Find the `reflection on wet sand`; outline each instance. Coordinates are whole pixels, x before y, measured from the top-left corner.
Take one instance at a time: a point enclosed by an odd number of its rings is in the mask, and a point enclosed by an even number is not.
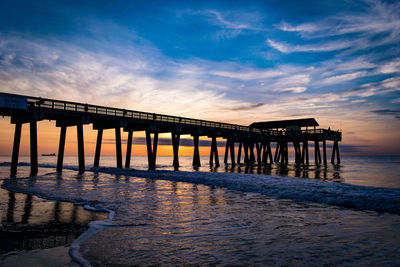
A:
[[[86,211],[82,206],[78,206],[71,203],[51,201],[46,201],[35,196],[9,192],[1,189],[2,198],[6,198],[8,193],[8,204],[6,210],[0,210],[2,219],[0,229],[0,255],[12,251],[52,248],[60,246],[69,245],[80,235],[87,230],[89,221],[106,219],[108,214]]]

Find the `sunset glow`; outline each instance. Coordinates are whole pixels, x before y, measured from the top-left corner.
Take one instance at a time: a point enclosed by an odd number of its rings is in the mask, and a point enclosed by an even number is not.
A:
[[[349,155],[391,155],[400,154],[399,134],[400,130],[400,4],[395,1],[312,1],[304,7],[299,6],[297,1],[255,1],[251,3],[203,1],[197,3],[124,1],[88,1],[78,4],[67,1],[45,2],[4,1],[0,10],[0,91],[165,114],[246,125],[256,121],[261,121],[315,117],[322,128],[338,129],[343,131],[342,153]],[[57,152],[59,133],[54,121],[38,123],[39,154]],[[11,154],[14,127],[9,124],[9,118],[0,118],[0,155]],[[94,154],[96,133],[90,126],[85,126],[85,154]],[[67,132],[66,155],[76,155],[76,130],[72,126]],[[115,148],[113,144],[114,132],[108,129],[104,134],[103,155],[113,155]],[[24,125],[20,154],[29,154],[28,125]],[[145,145],[134,145],[133,155],[146,155]],[[160,145],[158,155],[172,155],[172,147]],[[193,147],[180,147],[180,155],[192,155]],[[200,153],[205,156],[209,153],[209,147],[202,147]],[[138,137],[144,137],[144,133],[134,133]]]

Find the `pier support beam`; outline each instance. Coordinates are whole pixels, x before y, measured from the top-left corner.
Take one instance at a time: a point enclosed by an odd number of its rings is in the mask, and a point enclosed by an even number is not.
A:
[[[321,155],[319,146],[319,142],[317,141],[314,142],[314,147],[315,163],[316,165],[320,165],[321,163]]]
[[[308,165],[309,165],[309,157],[308,142],[306,139],[304,142],[303,140],[303,144],[302,159],[302,163]]]
[[[241,154],[243,143],[241,140],[239,143],[238,152],[237,159],[237,163],[240,164],[241,162]]]
[[[279,152],[277,161],[281,163],[282,164],[287,164],[288,162],[288,142],[284,141],[281,141],[279,145]]]
[[[233,168],[235,165],[235,146],[234,141],[235,140],[231,139],[230,144],[230,148],[231,164]]]
[[[224,158],[224,164],[227,164],[228,162],[228,157],[230,146],[231,139],[229,138],[227,138],[226,141],[225,151]]]
[[[130,168],[131,155],[132,147],[133,131],[131,130],[129,130],[128,133],[127,148],[126,153],[125,168]]]
[[[117,168],[122,168],[122,155],[121,138],[121,132],[120,127],[116,127],[115,130],[116,148],[116,156]]]
[[[250,164],[254,164],[256,162],[255,158],[254,149],[254,142],[251,141],[249,144],[249,147],[248,145],[250,152],[250,158],[249,162]]]
[[[340,157],[339,150],[338,141],[334,141],[333,149],[332,150],[332,154],[331,163],[334,164],[335,164],[335,156],[336,154],[337,164],[340,164]]]
[[[296,141],[294,141],[293,144],[295,155],[295,164],[300,164],[302,162],[302,158],[301,153],[300,143]]]
[[[156,164],[156,157],[158,141],[158,132],[154,133],[153,144],[152,146],[151,135],[152,134],[148,131],[146,131],[146,140],[147,146],[148,162],[148,166],[150,170],[155,170]]]
[[[226,143],[225,150],[224,163],[227,164],[228,164],[228,157],[230,153],[231,164],[233,168],[234,165],[235,167],[235,157],[234,144],[234,140],[231,138],[227,138]]]
[[[15,176],[17,172],[18,161],[19,155],[20,142],[21,136],[22,123],[16,123],[15,126],[14,140],[13,147],[11,163],[11,172],[10,170],[11,176]]]
[[[256,146],[257,158],[257,162],[260,166],[262,162],[262,157],[261,159],[262,153],[262,143],[260,142],[256,142]]]
[[[65,126],[61,126],[60,129],[60,133],[59,148],[57,158],[57,172],[62,172],[63,165],[64,151],[65,147],[66,131],[67,127]]]
[[[277,142],[275,150],[274,161],[274,162],[278,162],[279,161],[280,151],[280,142]]]
[[[243,142],[244,154],[244,162],[245,164],[249,164],[250,163],[248,151],[248,142],[246,141]]]
[[[77,123],[77,131],[78,149],[78,158],[79,170],[79,174],[81,174],[85,172],[85,164],[84,151],[84,147],[83,130],[83,126],[80,122],[78,125]]]
[[[268,164],[268,159],[270,164],[273,163],[273,160],[271,148],[270,141],[268,141],[263,144],[263,156],[262,160],[263,164]]]
[[[323,163],[326,167],[327,163],[327,159],[326,148],[326,140],[323,140]]]
[[[194,135],[193,138],[194,146],[194,150],[192,166],[195,167],[200,167],[201,165],[200,161],[199,146],[199,137],[198,135]]]
[[[216,137],[212,137],[211,147],[210,156],[210,166],[213,166],[214,161],[213,159],[215,156],[215,167],[219,167],[220,166],[219,161],[218,155],[217,144]]]
[[[98,130],[96,146],[94,162],[94,167],[98,167],[99,165],[100,156],[101,152],[102,138],[103,134],[103,130],[104,129],[100,128]]]
[[[173,166],[175,167],[179,167],[179,156],[178,156],[180,141],[180,134],[178,133],[172,132],[171,134],[173,149]]]
[[[35,120],[31,120],[30,123],[30,157],[31,167],[31,171],[30,175],[33,176],[37,174],[38,172],[38,159],[37,140],[37,121]]]

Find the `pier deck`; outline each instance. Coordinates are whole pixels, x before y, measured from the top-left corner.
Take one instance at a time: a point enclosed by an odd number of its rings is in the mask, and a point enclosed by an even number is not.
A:
[[[37,174],[37,121],[44,120],[56,120],[56,126],[60,128],[60,142],[59,146],[57,170],[61,172],[65,143],[66,127],[77,126],[79,171],[84,173],[84,145],[82,125],[91,124],[98,133],[94,166],[98,166],[101,151],[102,135],[104,129],[115,129],[117,167],[122,169],[121,134],[121,128],[128,133],[128,144],[126,154],[125,167],[130,167],[132,136],[134,131],[146,131],[149,169],[155,169],[158,138],[158,133],[171,133],[174,155],[173,166],[179,166],[178,152],[180,135],[193,135],[194,145],[193,166],[200,166],[199,145],[199,136],[205,136],[211,138],[210,164],[219,166],[219,163],[216,138],[226,138],[225,164],[229,153],[231,154],[231,164],[240,163],[242,148],[244,153],[244,164],[276,162],[287,163],[288,143],[292,143],[296,153],[296,163],[308,163],[308,141],[313,141],[315,148],[321,140],[324,145],[324,164],[326,164],[326,141],[333,141],[332,164],[336,155],[338,164],[340,161],[338,143],[342,138],[341,132],[327,129],[301,129],[301,126],[294,130],[282,127],[276,127],[277,129],[258,127],[257,123],[247,126],[152,113],[109,107],[81,103],[5,93],[0,93],[0,116],[11,116],[11,123],[15,125],[15,131],[11,170],[12,175],[16,173],[22,124],[30,123],[31,159],[31,175]],[[318,148],[316,152],[316,164],[321,164],[321,155]],[[272,152],[271,143],[276,143],[275,160],[272,159]],[[238,144],[237,159],[235,161],[235,143]],[[303,151],[300,151],[300,143],[303,143]],[[254,146],[256,148],[257,160],[254,152]]]

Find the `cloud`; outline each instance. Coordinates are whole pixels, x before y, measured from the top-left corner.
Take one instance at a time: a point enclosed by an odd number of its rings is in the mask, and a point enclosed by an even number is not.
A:
[[[242,105],[235,107],[230,108],[230,110],[236,111],[251,110],[256,109],[260,107],[262,107],[266,104],[264,103],[254,103],[256,104],[246,105]]]
[[[370,112],[381,115],[388,115],[395,116],[395,118],[400,119],[400,110],[386,109],[383,109],[379,110],[371,110]]]
[[[272,90],[275,92],[283,92],[300,93],[304,92],[308,89],[305,87],[292,87],[288,88],[284,88]]]
[[[321,83],[326,84],[334,84],[338,83],[355,79],[366,76],[369,73],[365,71],[360,71],[358,72],[348,73],[334,76],[326,78],[321,81]]]
[[[394,99],[390,102],[393,103],[400,103],[400,98],[396,98],[398,99]]]
[[[292,45],[267,39],[267,43],[272,47],[283,53],[306,52],[325,52],[341,50],[352,46],[352,43],[347,41],[339,41],[323,43],[316,44],[296,45]]]
[[[263,79],[268,78],[277,77],[283,75],[283,72],[278,70],[270,69],[266,69],[268,70],[259,70],[243,71],[243,70],[235,72],[236,71],[211,71],[210,73],[214,75],[219,76],[236,79],[245,80]]]
[[[207,17],[210,24],[218,26],[225,29],[240,30],[238,31],[247,30],[256,30],[258,31],[263,29],[257,26],[260,24],[261,16],[258,12],[247,12],[240,10],[227,10],[223,11],[215,10],[207,9],[209,10],[192,11],[189,13],[195,14],[199,14]]]
[[[400,16],[399,14],[400,4],[395,2],[390,3],[379,1],[363,1],[366,6],[363,12],[350,14],[346,13],[325,18],[321,21],[313,23],[309,22],[297,25],[292,25],[285,22],[276,25],[281,31],[296,32],[304,34],[310,34],[310,37],[332,36],[352,33],[367,32],[371,34],[394,31],[396,30],[400,24]]]

